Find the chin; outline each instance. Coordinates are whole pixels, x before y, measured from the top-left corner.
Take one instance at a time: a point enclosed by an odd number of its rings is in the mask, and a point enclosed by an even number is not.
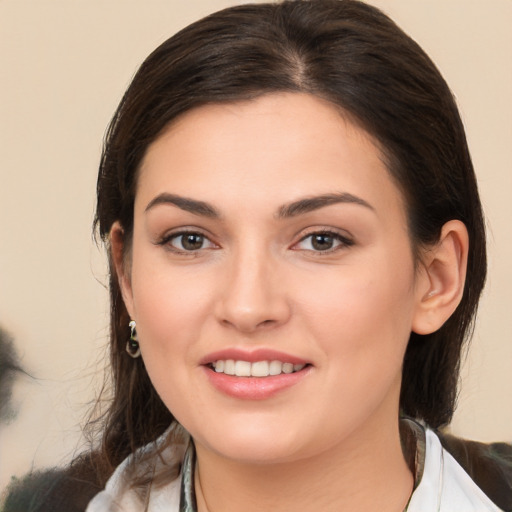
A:
[[[301,451],[289,446],[283,446],[283,442],[277,443],[255,443],[250,440],[245,440],[245,442],[238,442],[228,446],[224,444],[220,445],[213,447],[218,455],[222,457],[236,462],[240,464],[261,465],[277,464],[288,462],[302,458]]]
[[[235,426],[220,425],[212,428],[204,435],[198,432],[191,433],[196,445],[200,444],[202,448],[223,458],[245,464],[277,464],[301,459],[311,455],[319,441],[312,443],[307,434],[296,429],[291,429],[289,424],[284,425],[280,428],[276,428],[275,424],[269,423],[264,424],[250,421],[246,419],[243,423]]]

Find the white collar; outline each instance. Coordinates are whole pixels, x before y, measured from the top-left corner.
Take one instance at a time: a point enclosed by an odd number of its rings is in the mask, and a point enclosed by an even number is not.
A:
[[[483,492],[449,453],[443,448],[439,439],[433,431],[425,428],[425,459],[421,479],[412,495],[407,508],[407,512],[502,512]],[[180,476],[164,486],[157,489],[151,489],[147,503],[143,504],[129,484],[128,473],[129,457],[117,468],[107,483],[105,490],[96,495],[87,507],[86,512],[195,512],[193,485],[193,472],[194,458],[193,449],[188,451],[191,460],[186,460]],[[167,461],[179,459],[183,461],[187,444],[179,444],[165,449],[162,455]],[[180,502],[182,493],[192,496],[192,502],[186,506]],[[161,443],[166,437],[165,433],[156,443]],[[143,450],[154,448],[154,444],[143,448]],[[187,476],[183,482],[184,471]]]
[[[500,512],[499,508],[488,498],[452,456],[443,448],[439,439],[432,430],[425,429],[426,440],[425,459],[422,478],[410,499],[407,512]]]

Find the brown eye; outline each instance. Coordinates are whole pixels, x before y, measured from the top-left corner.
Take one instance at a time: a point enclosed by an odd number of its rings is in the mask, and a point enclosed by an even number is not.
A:
[[[322,252],[328,252],[332,251],[353,245],[353,241],[335,232],[315,232],[304,237],[294,248],[296,250],[303,250],[321,253]]]
[[[181,233],[173,236],[170,240],[170,245],[174,248],[180,251],[197,251],[209,247],[213,245],[205,236],[199,233],[187,232],[189,233]]]
[[[332,249],[335,241],[333,237],[326,234],[316,234],[311,237],[311,246],[316,250],[320,251]]]

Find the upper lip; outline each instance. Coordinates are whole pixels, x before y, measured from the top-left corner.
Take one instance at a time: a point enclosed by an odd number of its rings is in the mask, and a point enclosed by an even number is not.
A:
[[[260,348],[252,350],[249,350],[237,348],[227,348],[209,354],[202,358],[200,362],[201,365],[207,365],[220,360],[231,360],[252,362],[277,360],[283,363],[302,364],[308,364],[308,361],[296,356],[272,349]]]

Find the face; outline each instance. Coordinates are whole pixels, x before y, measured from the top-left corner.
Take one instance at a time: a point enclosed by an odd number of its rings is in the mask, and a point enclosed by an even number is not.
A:
[[[356,437],[375,435],[397,421],[401,366],[419,298],[403,198],[387,171],[379,150],[366,133],[342,117],[330,103],[303,94],[273,94],[249,102],[205,106],[187,113],[150,146],[140,169],[135,205],[133,243],[121,283],[127,308],[136,321],[143,359],[153,384],[167,407],[192,435],[199,450],[232,459],[263,462],[295,460],[342,448]]]

